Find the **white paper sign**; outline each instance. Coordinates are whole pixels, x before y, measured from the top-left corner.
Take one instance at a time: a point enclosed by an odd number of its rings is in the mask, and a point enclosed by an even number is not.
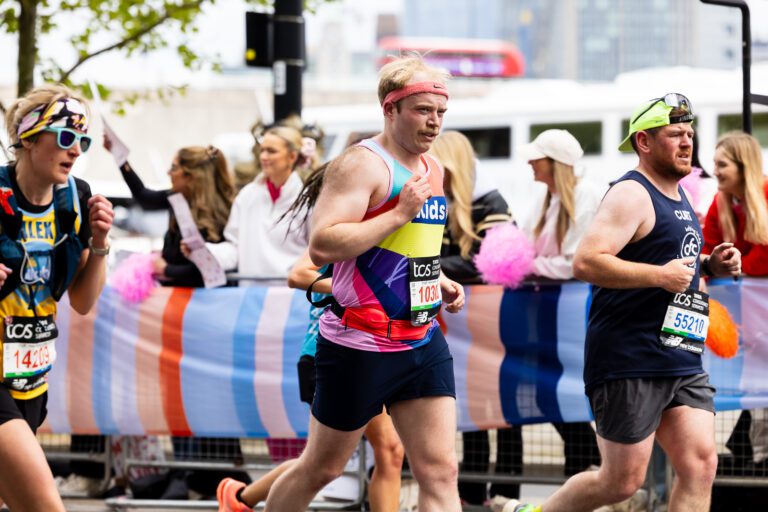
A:
[[[119,168],[122,167],[127,161],[129,150],[126,144],[117,136],[115,132],[108,124],[104,115],[104,111],[100,94],[97,86],[92,79],[89,79],[89,84],[96,110],[100,115],[102,122],[104,134],[111,144],[110,151]]]
[[[129,153],[129,150],[125,143],[120,139],[118,137],[114,131],[108,124],[104,116],[102,116],[102,122],[105,135],[111,144],[110,151],[119,168],[122,167],[127,161]]]
[[[190,250],[189,260],[200,270],[206,289],[226,285],[225,272],[205,244],[205,242],[196,226],[187,202],[181,193],[176,193],[167,197],[172,208],[184,242]]]

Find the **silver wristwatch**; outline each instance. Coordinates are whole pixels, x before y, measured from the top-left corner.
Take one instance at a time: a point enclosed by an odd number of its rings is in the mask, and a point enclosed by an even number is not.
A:
[[[105,248],[100,248],[94,247],[93,242],[93,237],[88,238],[88,246],[90,251],[94,254],[98,256],[107,256],[110,251],[110,247],[108,244]]]

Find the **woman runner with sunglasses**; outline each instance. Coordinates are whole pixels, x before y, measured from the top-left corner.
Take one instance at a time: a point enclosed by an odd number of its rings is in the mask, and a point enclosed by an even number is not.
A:
[[[46,416],[47,392],[47,374],[56,358],[55,341],[57,334],[55,320],[58,300],[67,290],[71,306],[80,314],[86,314],[95,304],[105,281],[105,258],[109,251],[107,236],[113,221],[112,205],[101,195],[91,196],[89,185],[71,175],[74,162],[90,148],[91,139],[87,134],[88,112],[84,101],[62,85],[45,85],[34,89],[12,104],[6,115],[6,126],[17,160],[0,167],[0,255],[0,316],[3,320],[2,339],[2,371],[0,390],[0,495],[12,510],[35,511],[65,511],[43,452],[34,434]]]

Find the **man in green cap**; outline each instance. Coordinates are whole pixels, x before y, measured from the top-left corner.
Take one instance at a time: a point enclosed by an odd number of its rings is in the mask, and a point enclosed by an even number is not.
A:
[[[571,478],[540,507],[510,502],[503,508],[504,512],[588,512],[629,498],[643,485],[655,438],[668,456],[676,473],[668,509],[675,511],[709,511],[712,484],[715,477],[717,461],[714,433],[714,391],[700,362],[708,325],[708,295],[699,291],[699,275],[739,275],[741,263],[740,252],[728,242],[717,246],[710,255],[701,255],[702,233],[694,210],[678,181],[691,172],[694,115],[688,98],[674,92],[642,104],[630,118],[629,132],[619,149],[636,151],[640,164],[613,183],[575,254],[574,273],[577,278],[595,284],[587,328],[584,377],[585,388],[596,422],[602,464],[598,471],[586,471]]]

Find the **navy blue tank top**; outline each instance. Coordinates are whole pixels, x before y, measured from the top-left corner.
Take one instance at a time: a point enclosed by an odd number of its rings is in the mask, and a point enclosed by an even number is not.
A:
[[[661,288],[613,289],[594,286],[586,337],[584,378],[586,391],[610,379],[642,377],[674,377],[703,373],[701,355],[680,349],[665,347],[661,344],[659,336],[667,308],[673,294]],[[699,255],[703,246],[701,228],[693,209],[679,184],[680,202],[663,195],[641,172],[631,170],[613,184],[630,179],[639,183],[648,191],[652,201],[656,220],[653,229],[644,238],[626,245],[616,256],[622,260],[657,265],[663,265],[674,259],[691,256],[696,256],[696,271],[690,287],[698,290],[699,280]]]

